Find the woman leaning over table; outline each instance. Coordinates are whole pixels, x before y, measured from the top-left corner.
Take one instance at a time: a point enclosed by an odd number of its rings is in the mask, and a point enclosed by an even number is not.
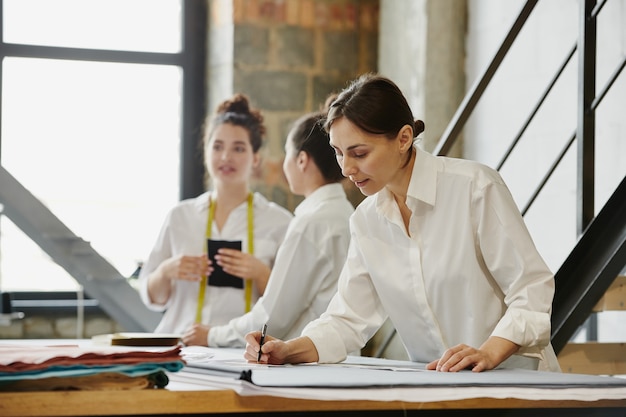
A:
[[[169,212],[156,243],[140,273],[140,292],[143,300],[149,308],[165,313],[155,331],[182,334],[196,322],[223,324],[245,313],[247,303],[251,306],[264,291],[279,246],[284,238],[292,214],[282,207],[265,199],[261,194],[250,192],[250,182],[253,170],[260,162],[259,152],[265,132],[262,115],[258,110],[252,109],[246,96],[238,94],[222,103],[208,119],[203,141],[205,163],[212,185],[212,189],[195,198],[182,201]],[[237,240],[242,242],[242,250],[221,248],[216,261],[227,272],[249,282],[251,290],[247,296],[243,281],[241,287],[201,285],[205,282],[211,283],[210,277],[213,267],[207,256],[206,241],[209,237],[214,240]],[[205,297],[198,297],[203,288]],[[253,236],[251,248],[248,236]]]
[[[427,363],[427,370],[456,371],[468,368],[477,372],[504,366],[559,371],[559,366],[550,343],[550,319],[554,285],[553,275],[538,253],[508,189],[496,171],[472,161],[432,156],[414,145],[414,139],[424,128],[423,122],[415,120],[404,96],[392,80],[369,73],[359,78],[343,91],[331,105],[326,123],[341,171],[368,197],[357,208],[350,222],[352,239],[346,263],[339,279],[338,292],[324,314],[306,327],[300,337],[285,341],[268,336],[262,348],[261,362],[278,363],[314,362],[340,362],[350,352],[361,349],[388,317],[397,330],[411,360]],[[246,359],[257,361],[259,331],[247,335]]]

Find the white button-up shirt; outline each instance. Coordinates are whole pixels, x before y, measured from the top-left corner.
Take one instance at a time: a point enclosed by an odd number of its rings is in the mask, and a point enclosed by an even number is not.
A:
[[[208,340],[209,346],[245,346],[245,336],[248,332],[260,329],[266,322],[271,336],[287,339],[299,336],[305,325],[320,316],[326,309],[330,300],[336,292],[338,278],[345,261],[350,240],[349,219],[354,210],[345,193],[341,184],[329,184],[319,188],[299,204],[295,211],[295,216],[290,224],[284,241],[278,251],[268,284],[264,293],[249,313],[230,321],[227,325],[211,327]]]
[[[142,268],[139,279],[141,298],[150,309],[165,312],[155,332],[176,333],[181,334],[195,322],[199,283],[181,280],[173,280],[171,297],[165,305],[156,304],[151,301],[147,289],[147,277],[153,271],[166,259],[179,255],[199,256],[203,254],[208,217],[209,193],[205,193],[195,198],[182,201],[169,212],[153,249]],[[254,256],[271,267],[274,262],[277,250],[282,242],[293,215],[288,210],[264,198],[261,194],[255,193],[253,201],[254,221]],[[223,324],[245,313],[245,305],[244,290],[239,288],[207,286],[202,314],[202,323]],[[246,201],[231,211],[221,231],[213,221],[211,238],[217,240],[242,240],[242,250],[247,253],[248,243],[248,210]],[[253,286],[253,303],[258,299],[257,289]]]
[[[392,321],[412,361],[427,362],[440,358],[446,349],[462,343],[478,348],[491,336],[502,337],[522,346],[518,354],[540,359],[540,369],[559,370],[558,363],[550,344],[550,320],[555,278],[537,251],[510,192],[497,172],[473,161],[432,156],[416,147],[417,155],[405,201],[412,212],[407,233],[398,207],[387,188],[362,201],[350,221],[352,239],[347,261],[339,280],[338,293],[320,319],[310,324],[302,333],[312,339],[318,351],[320,363],[341,361],[347,353],[360,349],[388,317]],[[527,361],[527,367],[537,367],[537,359]]]

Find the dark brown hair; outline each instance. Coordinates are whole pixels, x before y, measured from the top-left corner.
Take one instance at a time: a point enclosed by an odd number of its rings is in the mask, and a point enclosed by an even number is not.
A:
[[[395,138],[402,127],[408,124],[412,129],[414,138],[424,131],[425,126],[423,121],[414,119],[412,112],[406,99],[396,84],[387,78],[371,73],[367,73],[352,81],[349,86],[339,93],[337,97],[330,103],[328,113],[324,127],[329,132],[333,122],[341,117],[345,117],[352,123],[364,131],[372,134],[383,135],[390,139]]]
[[[322,112],[314,112],[301,117],[294,122],[293,126],[288,135],[288,140],[291,140],[297,155],[301,151],[306,152],[314,161],[327,183],[332,183],[341,181],[343,177],[340,167],[336,161],[335,153],[329,142],[329,137],[324,127],[325,114]]]
[[[221,103],[218,107],[213,115],[207,118],[204,139],[205,144],[211,137],[216,128],[221,125],[227,123],[237,126],[241,126],[248,131],[252,147],[254,152],[258,152],[262,145],[266,129],[263,123],[263,116],[259,110],[250,107],[249,99],[244,95],[239,93]]]

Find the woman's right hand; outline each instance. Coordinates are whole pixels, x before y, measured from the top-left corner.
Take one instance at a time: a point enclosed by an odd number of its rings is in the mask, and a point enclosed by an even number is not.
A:
[[[286,343],[269,335],[265,336],[264,342],[263,346],[260,346],[261,332],[259,331],[254,331],[249,333],[245,336],[246,344],[246,348],[244,353],[244,357],[248,362],[261,363],[284,364],[286,356],[285,352],[286,348]],[[259,361],[259,350],[262,350]]]
[[[170,280],[182,280],[199,282],[204,276],[208,276],[213,270],[211,263],[206,254],[198,256],[180,255],[170,258],[162,263],[160,268],[161,268],[163,276]]]
[[[182,280],[194,282],[200,282],[204,275],[208,276],[213,270],[211,263],[206,254],[198,256],[179,255],[168,259],[162,262],[157,269],[152,272],[148,277],[147,288],[149,298],[154,304],[165,305],[169,299],[172,291],[172,281],[177,280]]]
[[[265,336],[264,343],[262,348],[259,343],[261,336],[261,331],[254,331],[249,333],[245,336],[246,346],[244,357],[248,362],[272,364],[277,365],[289,363],[304,363],[317,362],[319,357],[314,344],[308,337],[300,337],[286,341],[281,340],[268,335]],[[260,360],[256,360],[259,358],[259,349],[261,349]]]

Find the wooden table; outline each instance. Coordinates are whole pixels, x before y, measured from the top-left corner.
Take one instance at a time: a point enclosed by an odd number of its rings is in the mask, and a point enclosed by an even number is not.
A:
[[[268,396],[241,396],[230,390],[172,391],[165,389],[134,391],[63,391],[41,392],[0,392],[0,416],[108,416],[131,415],[230,415],[240,413],[257,414],[282,412],[281,416],[300,415],[304,412],[312,414],[338,414],[330,412],[340,412],[345,415],[382,415],[386,416],[401,415],[432,416],[455,415],[472,416],[496,416],[500,415],[513,416],[531,415],[535,417],[560,415],[575,416],[626,416],[626,400],[603,400],[590,402],[565,400],[551,401],[538,401],[515,399],[473,398],[464,400],[436,402],[366,401],[358,400],[332,401],[296,399]]]

